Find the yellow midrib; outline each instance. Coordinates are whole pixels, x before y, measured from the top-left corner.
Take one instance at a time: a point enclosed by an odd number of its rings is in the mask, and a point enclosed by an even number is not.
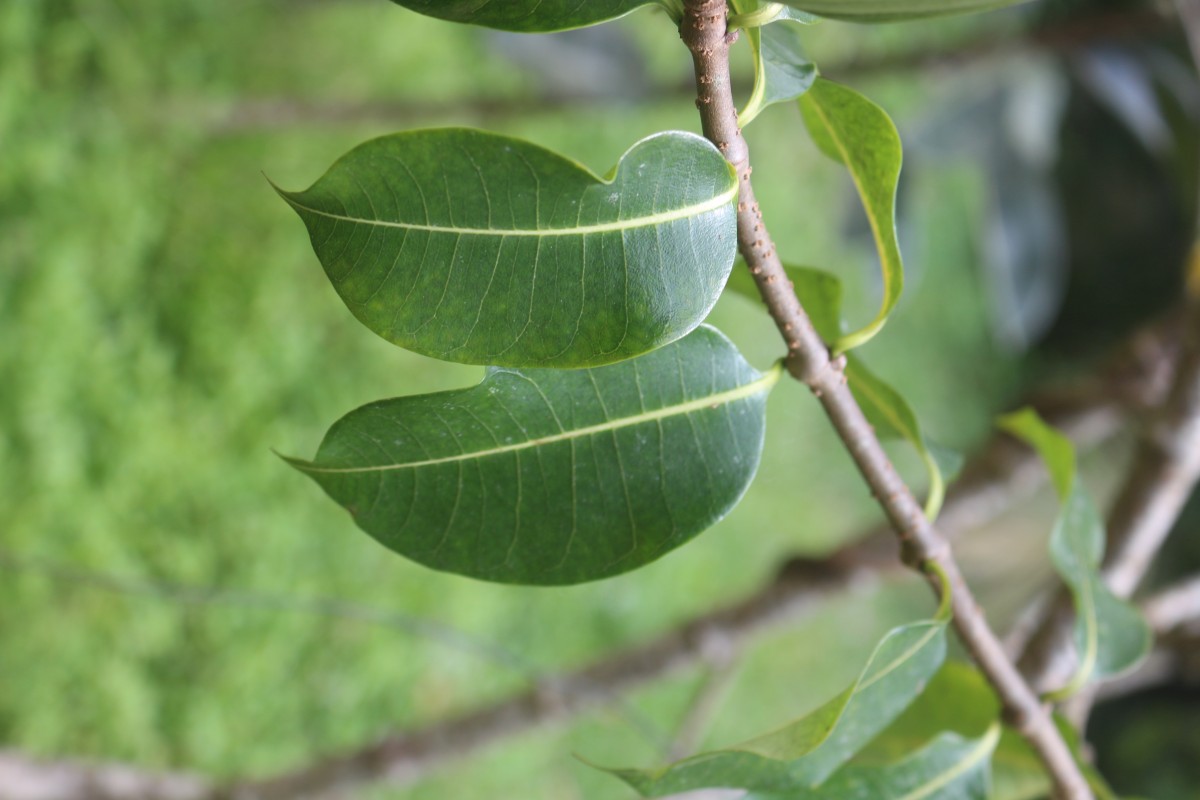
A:
[[[628,219],[563,228],[527,229],[480,228],[405,222],[363,218],[331,213],[302,204],[290,197],[284,197],[294,208],[330,219],[365,225],[420,231],[461,235],[534,237],[553,237],[615,232],[644,227],[651,227],[696,216],[729,205],[737,194],[736,184],[727,191],[701,203],[694,204],[669,211]]]
[[[734,389],[700,398],[676,405],[552,435],[484,450],[473,451],[437,458],[405,463],[339,468],[320,467],[310,463],[296,465],[306,472],[326,474],[365,473],[411,469],[477,459],[545,446],[559,442],[582,438],[674,416],[682,415],[707,408],[713,408],[753,396],[770,389],[778,380],[782,370],[778,365],[756,380]]]

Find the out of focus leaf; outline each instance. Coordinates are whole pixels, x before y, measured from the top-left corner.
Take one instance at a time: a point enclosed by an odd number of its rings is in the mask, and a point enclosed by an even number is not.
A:
[[[781,0],[792,7],[824,17],[866,23],[900,21],[946,15],[981,12],[1018,4],[1029,0]]]
[[[966,739],[953,733],[942,733],[921,749],[895,763],[881,767],[852,764],[842,768],[817,788],[777,794],[750,794],[743,800],[988,800],[994,796],[990,792],[990,761],[1000,737],[1000,725],[994,722],[980,739]]]
[[[607,769],[646,797],[656,797],[700,788],[725,787],[780,792],[815,787],[823,782],[902,712],[919,695],[926,681],[936,672],[944,657],[948,607],[944,605],[936,619],[895,628],[880,642],[857,682],[810,714],[774,732],[726,749],[705,753],[655,769]]]
[[[1093,680],[1114,675],[1133,666],[1147,653],[1151,643],[1150,628],[1132,605],[1114,595],[1105,584],[1099,572],[1105,545],[1104,526],[1094,502],[1078,482],[1074,447],[1066,437],[1044,423],[1032,409],[1027,408],[999,418],[998,427],[1023,440],[1035,449],[1046,463],[1063,506],[1050,539],[1050,555],[1055,568],[1072,592],[1076,607],[1075,642],[1079,663],[1075,674],[1067,686],[1055,693],[1056,697],[1069,696]]]

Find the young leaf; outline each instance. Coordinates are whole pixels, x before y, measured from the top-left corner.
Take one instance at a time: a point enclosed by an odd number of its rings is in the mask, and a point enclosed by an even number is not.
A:
[[[862,23],[900,21],[946,15],[981,12],[1018,4],[1029,0],[781,0],[794,8],[824,17]]]
[[[417,352],[445,360],[500,366],[576,367],[600,365],[639,355],[685,335],[708,314],[728,276],[736,248],[736,180],[731,167],[709,141],[685,132],[662,133],[640,141],[627,152],[608,179],[600,179],[576,163],[527,142],[469,129],[447,128],[400,133],[366,142],[342,157],[310,190],[280,193],[305,221],[315,250],[338,293],[360,321],[383,338]]]
[[[1057,698],[1071,695],[1092,680],[1117,674],[1135,665],[1149,650],[1152,635],[1145,621],[1133,606],[1117,597],[1106,586],[1099,572],[1105,545],[1104,526],[1094,502],[1077,480],[1074,450],[1068,439],[1045,424],[1032,409],[1027,408],[1002,417],[997,421],[1000,428],[1025,441],[1037,450],[1047,465],[1063,506],[1051,536],[1050,553],[1054,566],[1072,593],[1076,606],[1075,641],[1079,662],[1076,673],[1067,686],[1055,693]]]
[[[935,519],[944,500],[946,475],[957,471],[960,461],[951,453],[930,443],[924,435],[916,415],[903,396],[869,370],[863,362],[852,354],[847,354],[846,374],[849,385],[865,414],[881,438],[906,440],[916,449],[928,472],[930,484],[925,509],[929,519]],[[785,266],[785,270],[816,330],[827,343],[835,341],[841,332],[841,282],[827,272],[805,267]],[[743,263],[735,265],[727,288],[752,299],[759,299],[758,291]]]
[[[818,786],[884,728],[911,703],[940,665],[945,655],[945,615],[940,613],[937,619],[903,626],[890,632],[877,647],[857,681],[833,699],[806,716],[774,732],[727,749],[702,754],[656,769],[622,769],[608,770],[648,798],[697,789],[718,787],[741,788],[770,792],[784,792]]]
[[[926,468],[930,482],[925,505],[926,516],[931,520],[936,519],[945,497],[945,480],[941,463],[936,457],[925,436],[915,413],[903,396],[888,384],[877,376],[854,354],[847,354],[846,373],[850,388],[868,420],[882,439],[901,439],[910,443],[916,450]]]
[[[749,124],[763,108],[773,104],[798,98],[810,89],[817,76],[816,67],[805,55],[798,35],[792,26],[783,24],[772,24],[765,26],[746,29],[751,46],[755,68],[755,80],[753,92],[746,106],[739,115],[739,123],[743,128]]]
[[[778,366],[765,376],[748,365],[726,337],[704,325],[681,340],[639,358],[604,367],[581,370],[489,370],[482,383],[470,389],[381,401],[355,410],[331,427],[312,462],[288,459],[349,511],[360,527],[390,549],[429,567],[498,582],[547,585],[580,583],[632,570],[683,544],[724,516],[743,494],[757,467],[763,445],[766,395],[779,376]]]
[[[402,6],[425,15],[445,20],[519,32],[545,32],[566,30],[589,26],[620,17],[640,7],[657,4],[669,9],[674,8],[674,4],[656,0],[533,0],[424,0],[392,0]]]
[[[843,86],[818,78],[799,102],[806,125],[819,149],[832,159],[846,165],[858,190],[876,241],[883,276],[883,302],[876,318],[863,329],[841,337],[834,344],[835,352],[841,353],[865,343],[880,330],[899,299],[903,289],[903,265],[896,235],[895,200],[902,160],[902,147],[895,126],[885,112],[863,96]]]
[[[992,724],[980,739],[969,740],[952,733],[942,733],[923,748],[900,761],[883,767],[852,765],[842,768],[825,783],[814,789],[794,791],[779,795],[751,794],[742,800],[986,800],[990,799],[990,761],[1000,737],[1000,724]]]

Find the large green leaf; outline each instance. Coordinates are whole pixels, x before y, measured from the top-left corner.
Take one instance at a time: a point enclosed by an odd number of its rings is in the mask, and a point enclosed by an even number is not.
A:
[[[778,730],[727,749],[702,754],[655,769],[609,769],[644,796],[653,797],[710,787],[744,788],[774,793],[818,786],[902,712],[920,692],[942,662],[945,652],[945,607],[937,619],[903,626],[890,632],[877,647],[858,680],[840,694],[806,716]]]
[[[1000,737],[1000,726],[994,723],[980,739],[970,740],[952,733],[942,733],[921,749],[897,762],[884,767],[849,765],[836,772],[827,782],[816,788],[769,795],[750,794],[743,800],[986,800],[990,799],[990,761]]]
[[[858,190],[877,245],[883,278],[883,301],[876,318],[864,328],[841,337],[834,344],[834,352],[843,352],[858,346],[872,338],[883,326],[903,292],[904,270],[896,234],[895,199],[902,162],[902,147],[896,128],[886,113],[862,95],[838,84],[818,78],[799,102],[806,125],[819,149],[832,159],[846,166]]]
[[[630,148],[608,179],[600,179],[576,163],[527,142],[470,129],[449,128],[400,133],[369,141],[340,158],[319,181],[304,192],[280,192],[306,223],[315,250],[336,290],[356,317],[377,334],[408,349],[445,360],[503,366],[573,367],[602,365],[641,354],[687,334],[708,314],[728,276],[736,249],[736,181],[732,168],[709,142],[690,133],[672,132],[649,137]]]
[[[1152,640],[1148,625],[1132,605],[1114,595],[1105,584],[1100,574],[1105,544],[1105,530],[1095,503],[1078,481],[1073,446],[1065,436],[1046,425],[1032,409],[1027,408],[1000,418],[998,426],[1033,446],[1046,462],[1063,505],[1050,540],[1051,561],[1073,595],[1076,611],[1074,634],[1079,663],[1075,674],[1067,686],[1055,694],[1056,698],[1069,696],[1092,680],[1111,676],[1132,667],[1148,652]]]
[[[598,579],[634,569],[678,547],[721,518],[741,497],[758,466],[763,440],[766,395],[779,376],[778,366],[765,376],[752,369],[722,334],[704,325],[681,340],[642,357],[604,367],[581,370],[490,369],[482,383],[470,389],[380,401],[351,412],[330,429],[312,462],[288,459],[349,511],[360,527],[389,548],[430,567],[501,583],[568,584]]]
[[[649,5],[659,5],[673,10],[677,4],[652,0],[392,0],[402,6],[425,15],[445,20],[519,32],[544,32],[565,30],[589,26],[622,16],[638,8]]]
[[[855,22],[887,22],[966,13],[976,13],[1019,4],[1029,0],[781,0],[794,8],[824,17]]]
[[[738,116],[741,127],[747,126],[763,108],[773,104],[796,99],[809,90],[817,76],[816,66],[805,56],[800,39],[794,27],[786,24],[775,23],[760,27],[747,29],[755,67],[755,80],[753,92],[745,107]]]

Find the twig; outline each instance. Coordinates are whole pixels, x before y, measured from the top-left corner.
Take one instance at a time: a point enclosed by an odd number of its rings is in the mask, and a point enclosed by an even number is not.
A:
[[[993,687],[1003,705],[1006,721],[1031,744],[1047,771],[1058,795],[1072,800],[1093,796],[1070,750],[1043,705],[1011,663],[975,601],[944,538],[927,521],[921,507],[900,478],[846,384],[843,359],[833,360],[808,318],[789,283],[754,196],[748,147],[740,132],[730,84],[729,47],[734,37],[726,33],[726,6],[724,0],[686,0],[681,35],[693,57],[698,89],[697,102],[705,134],[735,167],[739,178],[738,247],[755,279],[762,298],[788,346],[787,371],[816,395],[901,541],[903,562],[930,576],[937,592],[945,591],[933,573],[939,573],[949,590],[954,625],[962,641]]]

